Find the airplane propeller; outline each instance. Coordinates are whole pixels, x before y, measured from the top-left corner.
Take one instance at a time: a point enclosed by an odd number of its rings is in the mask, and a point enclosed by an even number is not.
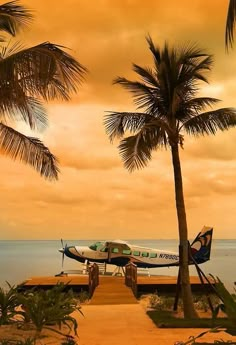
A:
[[[61,239],[62,250],[60,250],[62,254],[62,268],[63,268],[65,253],[65,251],[67,247],[67,242],[64,247],[63,239]]]

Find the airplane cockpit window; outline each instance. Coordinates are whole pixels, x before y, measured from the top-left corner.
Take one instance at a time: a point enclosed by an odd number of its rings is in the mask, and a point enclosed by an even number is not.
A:
[[[97,242],[89,246],[90,249],[96,251],[102,246],[105,245],[101,242]]]
[[[126,255],[131,255],[131,250],[125,249],[121,252]]]

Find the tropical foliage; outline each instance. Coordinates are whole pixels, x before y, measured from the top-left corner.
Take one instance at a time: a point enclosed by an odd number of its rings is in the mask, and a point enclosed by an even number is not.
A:
[[[236,0],[230,0],[229,3],[227,17],[225,35],[225,40],[226,48],[232,47],[234,39],[234,31],[236,16]]]
[[[16,308],[18,306],[17,289],[15,286],[11,286],[8,282],[8,290],[3,289],[5,288],[0,287],[0,326],[3,325],[8,324],[12,322],[14,317],[17,313]]]
[[[40,334],[43,329],[47,329],[60,334],[65,335],[62,331],[61,333],[62,326],[65,326],[70,333],[73,329],[75,335],[77,335],[77,329],[78,325],[76,319],[70,315],[75,311],[81,312],[80,307],[76,298],[72,290],[70,290],[67,292],[64,291],[65,287],[64,284],[59,284],[49,290],[45,290],[31,291],[19,295],[19,301],[22,307],[23,311],[22,315],[25,320],[31,322],[34,326],[36,330],[37,335]],[[55,329],[54,325],[58,326],[59,330]]]
[[[71,314],[75,312],[79,312],[83,315],[78,297],[74,294],[72,290],[68,290],[68,286],[61,283],[49,290],[33,289],[23,292],[19,292],[19,287],[9,286],[8,290],[0,289],[0,326],[11,323],[17,325],[18,328],[29,329],[35,329],[35,337],[26,339],[25,342],[11,339],[1,339],[0,344],[6,344],[29,345],[34,344],[35,339],[39,337],[43,329],[46,329],[59,334],[64,337],[63,343],[68,344],[76,344],[75,336],[77,336],[77,330],[78,326],[77,321]]]
[[[212,57],[194,45],[189,45],[182,47],[172,48],[166,43],[162,49],[154,45],[151,37],[146,37],[154,62],[154,67],[142,67],[133,63],[133,71],[138,75],[139,80],[132,81],[122,77],[115,78],[114,83],[122,86],[132,94],[137,110],[133,112],[109,112],[105,119],[105,125],[106,131],[112,143],[114,139],[119,139],[120,143],[118,147],[125,166],[130,172],[147,166],[152,157],[152,152],[158,149],[163,148],[171,150],[174,173],[176,206],[177,212],[180,243],[180,266],[182,293],[185,317],[196,317],[194,310],[189,279],[188,258],[188,234],[183,189],[182,176],[179,152],[179,147],[183,149],[184,141],[184,133],[196,137],[213,134],[220,130],[226,130],[236,125],[236,111],[231,108],[226,108],[215,110],[211,108],[219,102],[217,98],[203,97],[197,97],[200,82],[208,82],[206,73],[212,68]],[[206,111],[209,106],[210,110]]]
[[[215,287],[216,291],[222,302],[223,303],[218,304],[217,308],[215,310],[215,317],[217,316],[219,311],[222,310],[228,317],[232,324],[232,327],[228,327],[227,330],[230,334],[232,331],[235,336],[236,334],[236,302],[234,297],[226,288],[221,280],[217,277],[215,281]]]
[[[18,159],[32,166],[44,177],[50,179],[57,179],[59,170],[57,159],[39,139],[22,134],[9,126],[12,122],[23,121],[33,130],[43,130],[47,125],[47,114],[42,102],[43,100],[48,101],[55,99],[70,100],[70,93],[77,92],[79,84],[83,80],[86,69],[75,59],[65,51],[64,47],[49,42],[45,42],[29,48],[24,48],[20,43],[8,44],[1,43],[0,51],[0,150],[14,159]],[[19,29],[29,24],[32,19],[32,15],[29,10],[19,5],[17,1],[12,1],[0,6],[0,30],[4,31],[11,35],[15,36]]]

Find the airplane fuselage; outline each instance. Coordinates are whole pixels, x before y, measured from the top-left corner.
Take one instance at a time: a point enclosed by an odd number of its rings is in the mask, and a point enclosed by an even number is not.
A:
[[[146,268],[159,267],[179,266],[179,253],[166,250],[162,250],[134,245],[121,240],[114,240],[116,241],[100,242],[96,242],[89,246],[66,246],[58,251],[63,252],[63,259],[65,254],[68,257],[83,263],[87,261],[91,262],[104,263],[120,266],[125,266],[127,263],[132,262],[138,267]],[[190,246],[189,264],[193,264],[193,262],[200,264],[209,260],[210,258],[213,227],[204,226]]]
[[[168,251],[164,250],[159,250],[151,248],[137,246],[129,244],[129,249],[119,247],[119,245],[112,247],[109,253],[106,246],[99,242],[97,246],[95,244],[89,247],[72,246],[65,248],[65,255],[71,258],[83,263],[87,260],[92,262],[105,263],[114,265],[119,266],[124,266],[130,262],[136,263],[137,267],[149,268],[154,267],[179,266],[179,257],[178,253]]]

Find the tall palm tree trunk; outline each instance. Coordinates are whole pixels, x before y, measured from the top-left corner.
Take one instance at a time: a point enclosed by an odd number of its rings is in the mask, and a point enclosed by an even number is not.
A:
[[[181,287],[182,299],[183,299],[184,317],[187,318],[194,318],[198,317],[196,312],[194,308],[189,275],[188,254],[188,236],[186,215],[183,191],[182,177],[180,161],[179,157],[179,153],[178,144],[172,144],[171,148],[172,154],[172,161],[174,172],[175,190],[175,194],[177,214],[178,221],[179,235],[179,247]]]

